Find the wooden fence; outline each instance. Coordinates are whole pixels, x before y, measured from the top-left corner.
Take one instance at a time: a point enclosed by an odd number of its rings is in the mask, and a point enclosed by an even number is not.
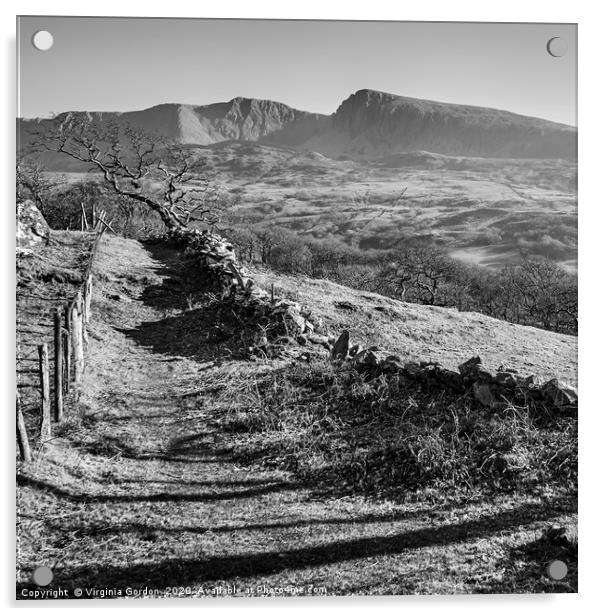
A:
[[[52,431],[52,421],[59,424],[64,418],[64,398],[73,385],[79,384],[83,375],[85,364],[85,346],[88,341],[86,325],[90,322],[93,285],[92,268],[99,244],[105,230],[110,227],[102,222],[104,217],[98,217],[97,232],[82,282],[73,298],[67,305],[58,307],[54,315],[54,335],[53,339],[54,367],[54,394],[51,402],[50,392],[49,344],[44,342],[38,346],[40,395],[41,402],[40,411],[40,439],[42,443],[50,439]],[[16,414],[16,426],[18,447],[22,460],[31,463],[32,455],[18,394],[17,393]]]

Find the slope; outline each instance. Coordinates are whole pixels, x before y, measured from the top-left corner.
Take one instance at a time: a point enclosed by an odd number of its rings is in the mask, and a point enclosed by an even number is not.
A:
[[[274,292],[311,307],[314,312],[321,315],[331,330],[349,329],[354,339],[364,346],[375,345],[409,360],[422,361],[437,361],[447,368],[454,369],[469,357],[479,355],[488,369],[495,370],[500,366],[512,369],[523,375],[536,374],[548,379],[555,377],[577,384],[577,337],[506,322],[475,312],[460,312],[455,309],[406,303],[377,294],[348,288],[330,281],[279,274],[274,284]],[[273,279],[272,272],[256,271],[253,276],[267,289]]]
[[[367,498],[361,494],[327,495],[291,472],[243,461],[237,456],[235,435],[225,428],[223,394],[240,397],[241,386],[287,366],[281,361],[253,363],[232,356],[233,340],[216,340],[209,325],[216,297],[201,285],[179,255],[160,246],[144,246],[134,241],[111,237],[104,240],[96,267],[97,278],[87,366],[78,409],[71,409],[70,419],[34,465],[18,467],[20,544],[18,597],[35,588],[28,580],[31,570],[41,563],[52,566],[56,576],[51,588],[61,587],[84,598],[146,595],[161,596],[428,593],[559,591],[570,592],[576,590],[576,570],[564,583],[542,580],[537,558],[560,555],[555,547],[540,543],[541,532],[550,524],[573,524],[575,505],[560,494],[483,496],[476,493],[467,498],[428,498],[404,502]]]

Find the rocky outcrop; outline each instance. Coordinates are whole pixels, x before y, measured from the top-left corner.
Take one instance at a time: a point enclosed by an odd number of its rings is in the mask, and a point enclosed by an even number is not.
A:
[[[441,154],[480,157],[529,158],[557,158],[576,159],[577,129],[565,125],[495,109],[430,101],[364,89],[357,92],[344,101],[333,116],[332,133],[319,137],[321,142],[334,144],[339,153],[353,157],[368,158],[403,152],[422,150]],[[322,152],[317,142],[311,148]],[[333,150],[325,153],[332,155],[338,153]]]
[[[141,111],[123,112],[65,112],[52,119],[32,120],[20,120],[18,126],[21,142],[25,145],[38,124],[60,123],[71,116],[83,116],[100,128],[116,125],[122,128],[133,127],[152,134],[159,134],[167,141],[172,143],[206,145],[230,141],[264,141],[269,143],[293,146],[306,141],[331,122],[329,116],[298,110],[276,101],[239,97],[229,101],[205,105],[162,104]]]
[[[18,255],[25,255],[29,254],[43,241],[48,239],[49,235],[49,227],[43,216],[31,199],[17,204],[16,239],[16,251]]]

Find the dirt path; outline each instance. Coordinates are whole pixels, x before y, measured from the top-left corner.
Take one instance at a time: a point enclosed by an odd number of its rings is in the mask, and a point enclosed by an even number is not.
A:
[[[20,469],[20,561],[23,574],[18,593],[33,586],[27,581],[34,566],[48,563],[55,571],[54,588],[81,589],[84,596],[129,596],[146,592],[187,596],[222,594],[302,594],[492,592],[526,578],[513,562],[513,551],[537,539],[546,525],[569,518],[562,504],[539,500],[485,499],[462,506],[375,502],[359,497],[325,498],[286,473],[239,465],[232,458],[232,442],[219,425],[219,409],[213,402],[214,393],[224,386],[235,386],[239,374],[271,368],[228,358],[227,349],[208,341],[202,293],[190,287],[176,255],[128,240],[106,237],[99,254],[87,368],[80,401],[82,418],[73,417],[36,466]]]

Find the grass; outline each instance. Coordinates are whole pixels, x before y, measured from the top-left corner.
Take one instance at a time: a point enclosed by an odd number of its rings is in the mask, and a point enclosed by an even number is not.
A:
[[[46,342],[49,346],[49,362],[52,375],[54,358],[53,350],[54,312],[59,307],[64,307],[75,295],[82,282],[94,238],[93,234],[64,231],[52,231],[50,243],[38,246],[31,255],[20,257],[17,262],[16,316],[16,340],[17,387],[29,436],[34,446],[38,448],[40,395],[37,346]],[[53,379],[51,378],[51,396],[53,391]]]
[[[576,419],[569,416],[555,416],[543,406],[519,408],[511,406],[500,412],[489,412],[472,399],[401,381],[398,375],[369,380],[351,369],[335,366],[327,360],[318,359],[310,364],[299,364],[271,372],[260,380],[253,380],[224,393],[224,407],[230,409],[221,422],[224,428],[238,435],[236,448],[242,459],[253,459],[294,471],[305,479],[320,481],[331,492],[350,494],[359,492],[389,498],[401,497],[425,489],[446,494],[503,491],[545,492],[550,489],[576,491],[577,471]]]
[[[347,328],[351,333],[352,344],[357,341],[364,346],[376,345],[407,360],[418,361],[435,361],[448,368],[455,370],[460,363],[478,354],[487,368],[495,372],[501,364],[524,375],[538,374],[546,378],[557,377],[570,383],[577,384],[577,337],[509,323],[479,313],[461,312],[455,309],[425,306],[402,302],[373,293],[351,289],[330,281],[280,274],[256,269],[253,273],[260,285],[268,289],[273,281],[275,293],[306,305],[322,317],[327,327],[334,333]],[[341,308],[341,301],[352,308]]]
[[[576,591],[576,552],[542,539],[549,525],[576,526],[574,483],[574,418],[549,417],[540,409],[517,409],[495,415],[467,401],[382,380],[369,381],[319,359],[250,361],[227,354],[228,341],[209,339],[201,315],[207,314],[215,299],[177,253],[106,235],[99,251],[85,371],[78,406],[71,407],[55,438],[33,465],[18,464],[18,594],[33,588],[30,571],[42,563],[52,567],[56,576],[50,588],[93,590],[109,596],[130,596],[148,587],[164,598],[177,586],[180,596],[211,596],[230,587],[237,596],[314,594],[349,595]],[[532,478],[529,469],[505,471],[486,461],[491,454],[527,460],[544,475]],[[559,584],[545,578],[543,558],[565,558],[571,571],[568,579]],[[460,481],[452,490],[451,472]],[[467,469],[483,468],[468,478]]]

